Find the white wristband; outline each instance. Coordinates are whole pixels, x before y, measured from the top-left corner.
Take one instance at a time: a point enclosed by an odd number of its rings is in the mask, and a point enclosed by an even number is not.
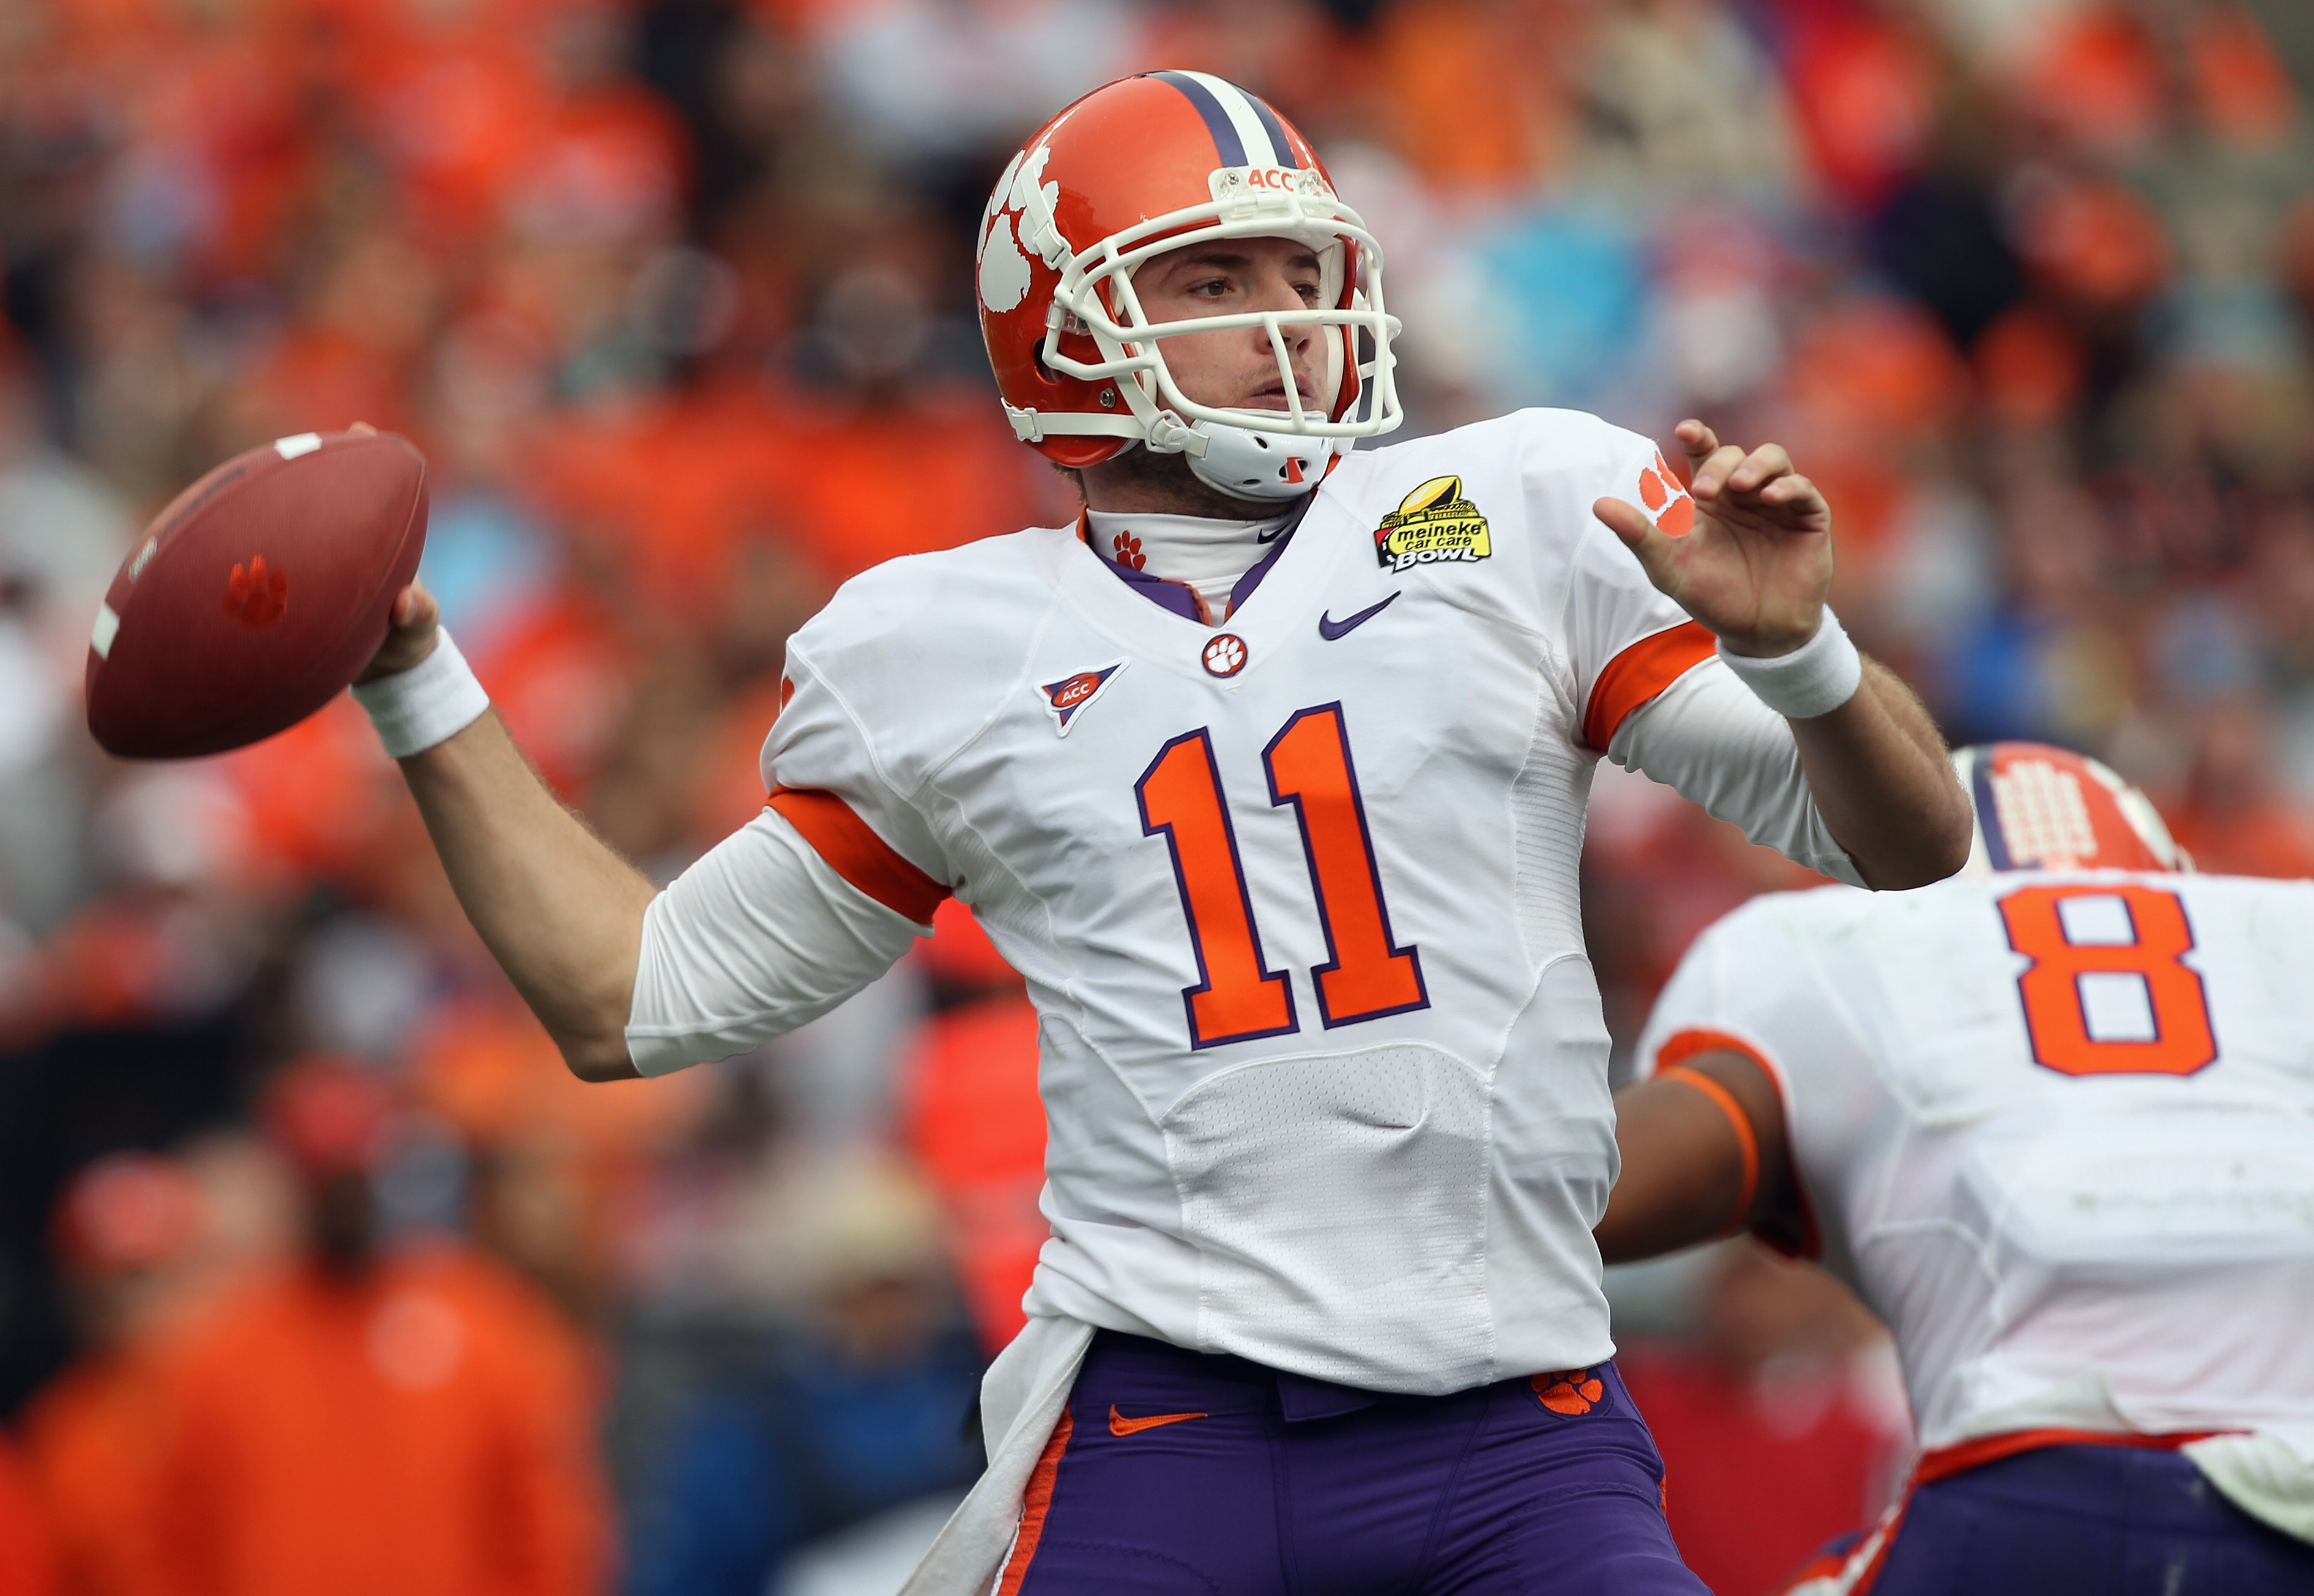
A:
[[[1717,648],[1719,657],[1768,708],[1791,719],[1807,719],[1824,715],[1848,702],[1862,680],[1861,657],[1828,604],[1815,634],[1797,650],[1770,658],[1731,653],[1722,639]]]
[[[391,757],[404,758],[440,744],[475,720],[490,706],[489,697],[446,629],[440,629],[434,649],[416,666],[351,688],[352,695],[368,715]]]

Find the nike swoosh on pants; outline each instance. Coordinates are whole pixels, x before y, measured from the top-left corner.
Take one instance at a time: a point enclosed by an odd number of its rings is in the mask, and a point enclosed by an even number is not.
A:
[[[1321,637],[1328,641],[1338,639],[1388,607],[1400,595],[1394,592],[1382,601],[1339,622],[1334,622],[1327,613],[1322,612],[1318,623]]]
[[[1143,1431],[1185,1421],[1203,1418],[1209,1415],[1204,1413],[1180,1413],[1155,1415],[1127,1418],[1112,1404],[1110,1410],[1108,1426],[1113,1434],[1121,1437],[1128,1436]]]

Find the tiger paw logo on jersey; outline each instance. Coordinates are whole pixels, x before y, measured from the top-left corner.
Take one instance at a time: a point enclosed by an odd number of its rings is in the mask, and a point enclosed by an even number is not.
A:
[[[1407,495],[1396,510],[1385,516],[1373,534],[1379,565],[1396,573],[1421,565],[1441,562],[1472,562],[1488,558],[1492,551],[1488,520],[1462,493],[1462,478],[1448,474],[1426,481]]]
[[[1591,1413],[1605,1406],[1606,1389],[1595,1369],[1579,1369],[1532,1375],[1530,1384],[1540,1404],[1547,1410],[1562,1416],[1577,1416]]]
[[[1126,661],[1121,659],[1108,665],[1075,673],[1058,681],[1038,685],[1047,712],[1054,718],[1058,735],[1065,738],[1074,717],[1097,699]]]

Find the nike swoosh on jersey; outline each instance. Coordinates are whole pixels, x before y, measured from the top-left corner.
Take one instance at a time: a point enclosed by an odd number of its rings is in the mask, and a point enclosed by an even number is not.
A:
[[[1322,611],[1318,623],[1321,637],[1328,641],[1338,639],[1390,605],[1400,595],[1394,592],[1382,601],[1339,622],[1333,621],[1328,613]]]
[[[1157,1427],[1209,1416],[1204,1413],[1180,1413],[1155,1415],[1127,1418],[1113,1404],[1109,1415],[1108,1427],[1114,1435],[1123,1437]]]

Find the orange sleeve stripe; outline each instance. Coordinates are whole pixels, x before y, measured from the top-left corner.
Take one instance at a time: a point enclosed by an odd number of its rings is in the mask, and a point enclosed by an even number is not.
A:
[[[949,889],[926,874],[889,846],[842,798],[823,790],[775,788],[767,796],[768,806],[779,811],[841,877],[870,898],[920,924],[929,924],[941,901],[949,895]]]
[[[1698,622],[1689,621],[1630,644],[1615,656],[1599,674],[1590,694],[1584,719],[1583,739],[1586,746],[1603,754],[1621,722],[1716,650],[1716,637]]]
[[[1682,1064],[1706,1053],[1717,1051],[1735,1052],[1751,1060],[1774,1082],[1781,1078],[1756,1046],[1731,1034],[1700,1028],[1681,1029],[1665,1041],[1656,1054],[1655,1064],[1657,1071]]]
[[[1732,1094],[1721,1084],[1690,1065],[1676,1063],[1659,1069],[1656,1078],[1678,1082],[1698,1090],[1719,1108],[1736,1134],[1741,1153],[1742,1171],[1738,1195],[1730,1220],[1713,1236],[1716,1240],[1740,1233],[1746,1226],[1757,1195],[1760,1160],[1756,1134],[1748,1115]]]
[[[1022,1514],[1012,1549],[1007,1560],[996,1596],[1017,1596],[1028,1574],[1050,1512],[1057,1470],[1073,1432],[1073,1415],[1064,1409],[1025,1487]]]
[[[1661,1073],[1703,1054],[1715,1051],[1734,1052],[1750,1059],[1782,1093],[1784,1087],[1783,1076],[1755,1045],[1728,1033],[1700,1028],[1677,1031],[1656,1051],[1656,1068]],[[1815,1260],[1822,1257],[1822,1233],[1805,1183],[1800,1177],[1796,1153],[1788,1151],[1789,1186],[1797,1204],[1797,1233],[1764,1225],[1754,1232],[1758,1239],[1771,1249],[1788,1257]],[[1787,1148],[1791,1147],[1787,1101]],[[1745,1130],[1750,1130],[1748,1117],[1744,1116]],[[1756,1158],[1756,1136],[1752,1141]]]

